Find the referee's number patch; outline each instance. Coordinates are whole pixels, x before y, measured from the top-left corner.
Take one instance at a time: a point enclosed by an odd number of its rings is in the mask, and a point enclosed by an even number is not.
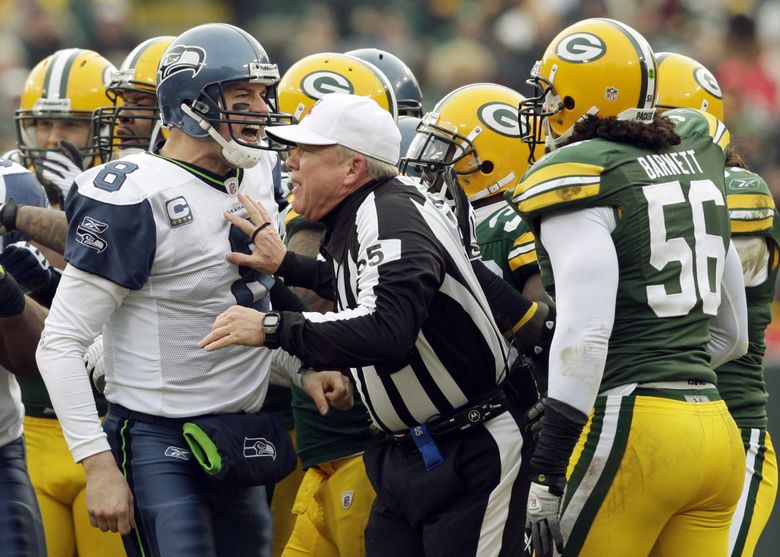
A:
[[[389,240],[381,240],[367,247],[357,262],[357,270],[358,274],[362,274],[367,267],[376,267],[383,263],[398,260],[400,257],[400,240],[395,239]]]

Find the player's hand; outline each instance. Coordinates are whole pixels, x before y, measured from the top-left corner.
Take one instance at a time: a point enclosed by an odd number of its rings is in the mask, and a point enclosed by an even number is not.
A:
[[[76,177],[83,172],[83,160],[78,148],[66,141],[60,141],[60,151],[47,151],[42,159],[35,160],[36,175],[41,183],[51,192],[58,194],[61,199],[65,199]]]
[[[36,293],[51,287],[53,281],[58,279],[59,272],[54,269],[42,253],[29,242],[21,241],[6,246],[0,256],[0,263],[17,281],[22,288],[31,293]]]
[[[539,473],[530,486],[526,518],[526,529],[531,531],[533,554],[537,557],[552,557],[563,553],[564,541],[560,523],[560,510],[565,480],[563,476],[547,477]]]
[[[83,359],[91,381],[95,388],[99,393],[103,393],[105,388],[105,375],[103,339],[102,334],[97,337],[84,354]]]
[[[543,401],[540,400],[531,406],[527,413],[527,420],[525,429],[528,434],[530,434],[534,442],[538,441],[542,430],[542,417],[544,413],[545,406]]]
[[[91,456],[82,461],[86,472],[86,503],[90,524],[104,532],[117,532],[126,536],[136,526],[134,518],[133,496],[125,478],[117,466],[111,452],[106,451]]]
[[[5,203],[0,203],[0,236],[4,236],[10,232],[16,230],[16,221],[18,210],[18,206],[14,197],[10,197]]]
[[[226,213],[225,218],[253,239],[254,247],[251,255],[235,252],[228,254],[227,259],[230,263],[241,266],[247,266],[268,274],[273,274],[277,271],[283,260],[287,250],[276,229],[271,222],[271,217],[262,205],[240,192],[237,197],[247,210],[251,220],[244,219],[234,214]]]
[[[212,351],[233,345],[256,346],[263,346],[265,341],[262,322],[265,314],[254,309],[236,305],[229,308],[216,318],[212,326],[212,331],[198,343],[199,347],[208,351]]]
[[[303,372],[301,382],[304,389],[314,401],[321,415],[327,415],[330,407],[343,411],[350,410],[354,403],[352,382],[339,371],[312,371]]]

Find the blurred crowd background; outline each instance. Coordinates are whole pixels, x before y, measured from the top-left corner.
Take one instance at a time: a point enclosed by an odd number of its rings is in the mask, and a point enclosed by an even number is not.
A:
[[[119,66],[125,55],[143,39],[156,35],[175,34],[202,22],[221,21],[237,24],[256,36],[282,71],[307,54],[372,46],[394,52],[412,68],[421,83],[428,110],[446,93],[463,84],[481,81],[501,82],[524,93],[526,78],[533,64],[555,33],[570,23],[586,17],[612,17],[632,25],[646,37],[656,51],[670,50],[691,56],[714,71],[726,95],[726,119],[740,149],[754,169],[761,173],[780,196],[780,109],[777,102],[780,83],[780,3],[776,0],[335,0],[326,1],[288,0],[284,2],[259,0],[0,0],[0,149],[10,148],[14,141],[12,117],[27,73],[37,62],[57,49],[71,47],[92,48]]]
[[[764,177],[780,202],[780,2],[776,0],[321,0],[287,0],[283,2],[262,0],[0,0],[0,153],[15,146],[13,117],[27,74],[36,63],[59,48],[77,47],[94,49],[118,66],[128,52],[142,40],[156,35],[173,35],[201,23],[222,21],[238,25],[258,38],[282,73],[295,61],[311,53],[376,46],[396,54],[412,68],[423,90],[427,111],[446,93],[463,84],[484,81],[503,83],[527,95],[525,81],[533,64],[550,40],[568,24],[586,17],[612,17],[639,29],[656,51],[673,51],[691,56],[713,70],[725,94],[726,120],[738,148],[753,169]],[[770,329],[767,380],[774,395],[770,403],[770,427],[777,435],[780,411],[780,304],[776,304],[775,321]],[[756,555],[773,555],[780,537],[776,511]]]

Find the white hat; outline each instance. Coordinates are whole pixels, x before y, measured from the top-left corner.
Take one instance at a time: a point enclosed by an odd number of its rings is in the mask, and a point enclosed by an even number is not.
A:
[[[265,132],[272,138],[288,144],[319,145],[341,145],[357,152],[394,165],[398,164],[400,157],[401,134],[391,114],[383,109],[372,98],[343,93],[330,93],[319,99],[300,124],[268,127]]]

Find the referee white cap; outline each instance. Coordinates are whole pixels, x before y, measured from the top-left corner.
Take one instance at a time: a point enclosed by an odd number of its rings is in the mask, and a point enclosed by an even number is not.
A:
[[[391,114],[383,109],[371,98],[342,93],[332,93],[323,96],[312,108],[300,124],[268,127],[265,132],[271,138],[290,145],[341,145],[362,154],[394,165],[398,164],[400,157],[401,134]]]

